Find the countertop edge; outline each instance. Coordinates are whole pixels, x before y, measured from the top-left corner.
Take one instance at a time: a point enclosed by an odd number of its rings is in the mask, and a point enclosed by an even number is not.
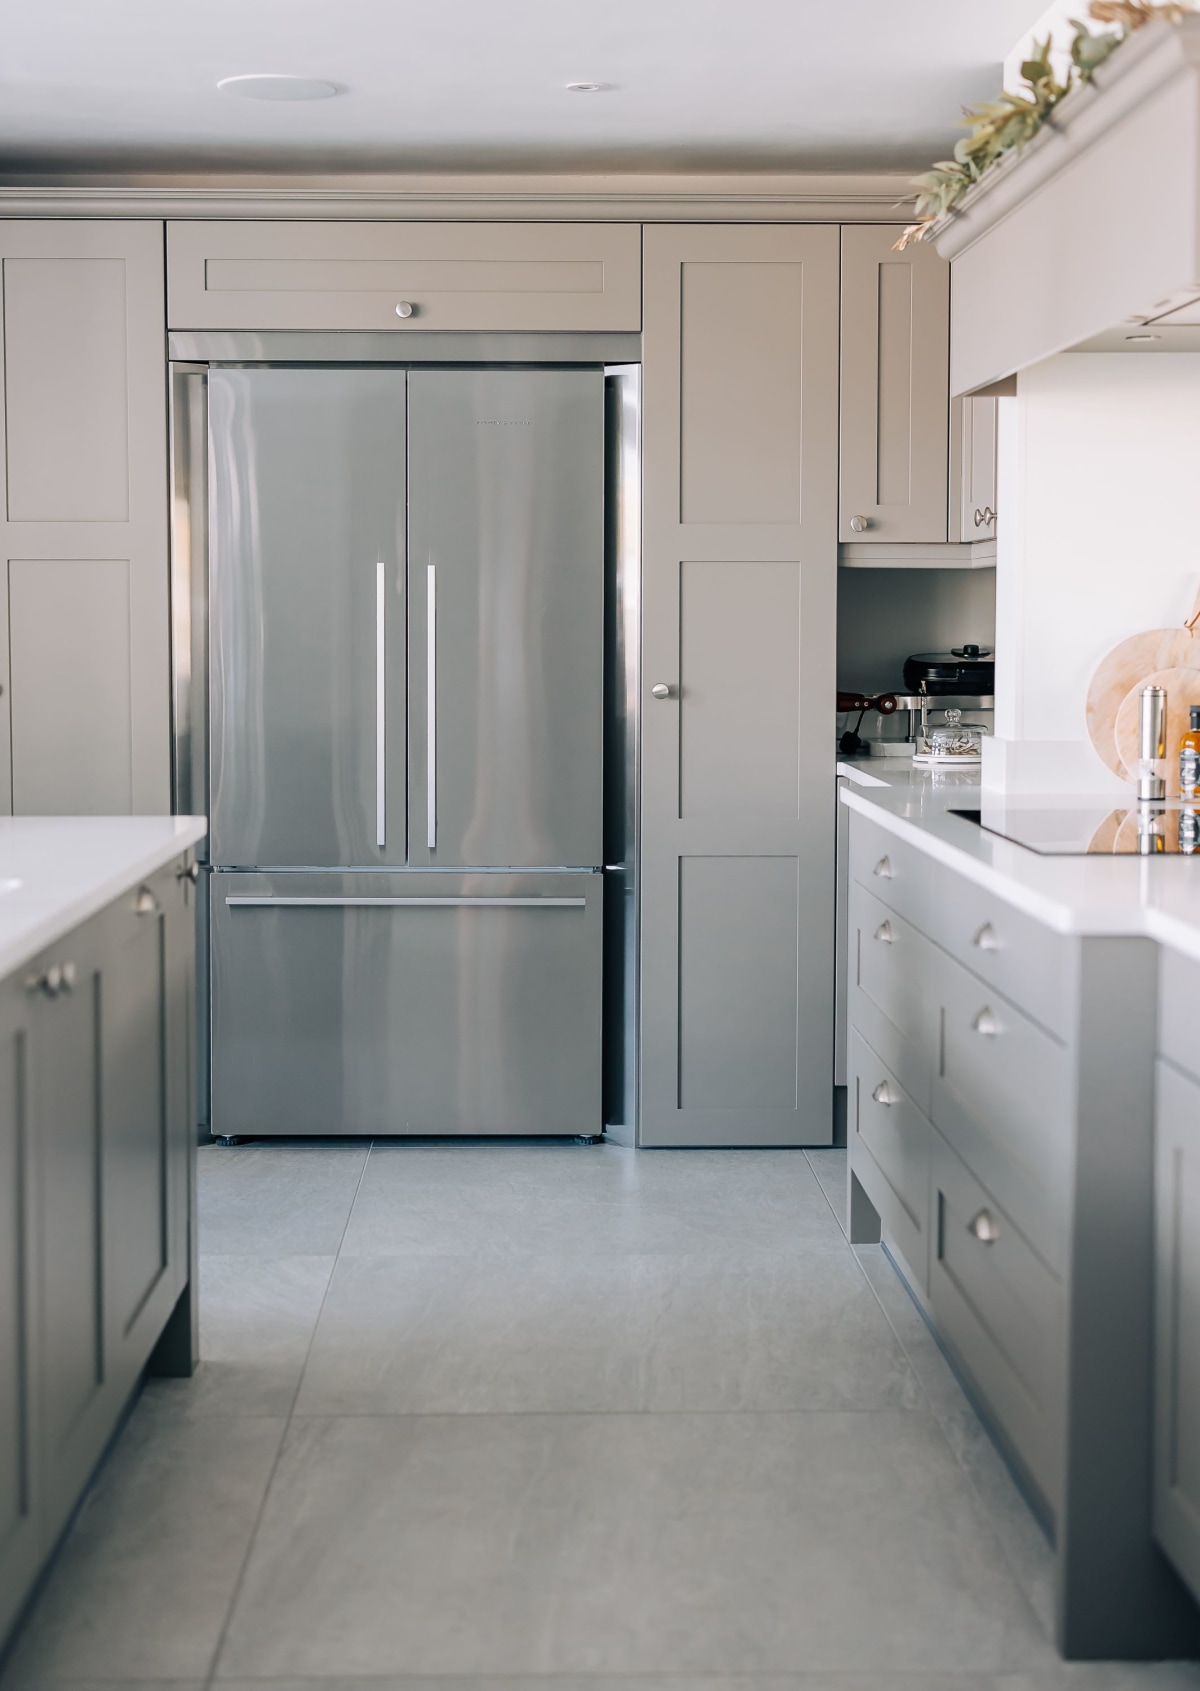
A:
[[[1144,902],[1140,895],[1124,909],[1097,910],[1084,902],[1069,904],[1026,885],[995,865],[984,863],[932,831],[873,802],[869,793],[847,786],[842,789],[841,801],[885,830],[906,841],[946,867],[983,888],[1057,933],[1071,937],[1126,937],[1150,939],[1200,960],[1200,930],[1186,919]]]
[[[143,819],[176,824],[173,831],[154,845],[134,854],[102,879],[89,884],[86,890],[67,900],[45,915],[8,943],[0,942],[0,981],[5,980],[26,965],[44,949],[54,944],[110,904],[135,883],[152,874],[204,838],[208,830],[207,817],[190,817]]]

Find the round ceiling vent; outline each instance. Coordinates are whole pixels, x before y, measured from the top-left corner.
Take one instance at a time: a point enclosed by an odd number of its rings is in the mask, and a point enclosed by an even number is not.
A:
[[[339,91],[337,85],[328,81],[284,74],[250,74],[228,77],[218,82],[217,87],[221,92],[245,98],[269,101],[307,101],[327,99],[335,96]]]

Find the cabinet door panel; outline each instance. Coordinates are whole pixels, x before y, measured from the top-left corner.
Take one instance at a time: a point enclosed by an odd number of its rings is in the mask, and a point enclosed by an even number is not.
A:
[[[13,981],[0,988],[0,1638],[4,1635],[34,1577],[39,1546],[39,1485],[36,1456],[37,1417],[34,1283],[31,1270],[36,1250],[36,1224],[30,1166],[30,1090],[27,1003],[21,987]]]
[[[842,541],[945,542],[947,538],[949,418],[949,266],[930,248],[917,244],[902,253],[891,250],[898,231],[889,225],[842,229],[841,399],[841,466],[839,534]],[[851,519],[864,519],[866,530],[853,528]]]
[[[75,985],[72,991],[35,999],[32,1036],[40,1217],[40,1321],[43,1409],[43,1459],[48,1533],[52,1537],[66,1517],[103,1448],[120,1404],[111,1385],[105,1341],[101,1083],[101,918],[95,918],[32,966],[33,975],[67,961],[75,966]]]
[[[1200,1087],[1163,1061],[1158,1064],[1157,1144],[1157,1265],[1156,1425],[1154,1521],[1156,1535],[1200,1601]]]
[[[837,234],[832,228],[660,228],[645,231],[642,795],[642,1142],[648,1144],[817,1144],[831,1136],[834,831],[832,739],[801,729],[801,701],[832,696],[836,554],[833,488],[835,471]],[[826,807],[800,801],[809,790],[829,793]],[[650,692],[660,682],[671,688],[665,699]]]
[[[0,598],[12,600],[12,629],[0,629],[0,810],[19,813],[166,813],[170,806],[166,373],[163,224],[115,220],[49,219],[0,223],[0,277],[3,283],[3,392],[0,407]],[[5,767],[11,742],[13,774]]]
[[[640,228],[635,224],[196,222],[168,225],[168,303],[171,328],[375,330],[406,334],[443,330],[637,330],[640,326]],[[395,308],[402,300],[412,306],[411,316],[399,318]]]
[[[12,697],[12,790],[14,813],[31,815],[118,814],[131,811],[133,773],[129,569],[127,560],[17,559],[9,563],[9,591]]]

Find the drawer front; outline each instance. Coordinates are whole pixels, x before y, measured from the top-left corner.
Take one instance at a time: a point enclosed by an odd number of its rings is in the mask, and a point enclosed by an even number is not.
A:
[[[940,1007],[940,1055],[933,1083],[932,1119],[973,1173],[986,1185],[1050,1266],[1061,1273],[1066,1257],[1070,1183],[1073,1163],[1072,1087],[1069,1052],[1015,1007],[946,958]]]
[[[926,855],[857,812],[852,811],[850,825],[850,863],[852,880],[920,928],[929,931],[935,865]]]
[[[937,1326],[1053,1510],[1061,1493],[1064,1323],[1064,1291],[1058,1279],[1047,1269],[993,1197],[975,1180],[938,1134],[934,1134],[932,1156],[930,1298]]]
[[[1163,947],[1159,948],[1159,1052],[1200,1081],[1200,1043],[1196,1031],[1200,1016],[1200,962]]]
[[[167,225],[168,327],[174,329],[440,331],[570,330],[638,331],[641,319],[640,230],[636,224],[497,224],[176,222]],[[398,316],[397,305],[411,305],[411,314]]]
[[[910,1269],[918,1276],[922,1290],[927,1290],[931,1140],[932,1128],[908,1093],[857,1032],[851,1032],[849,1052],[849,1137],[851,1166],[879,1214],[884,1232],[895,1241]]]
[[[1074,964],[1079,943],[1046,927],[967,879],[947,872],[942,879],[939,898],[926,927],[929,934],[992,989],[1002,993],[1034,1019],[1063,1039],[1070,1037],[1074,1021],[1076,993]]]
[[[1154,1534],[1200,1601],[1200,1086],[1162,1061],[1158,1066],[1156,1137],[1156,1234],[1155,1459]]]
[[[884,1060],[921,1109],[927,1112],[937,1045],[940,958],[936,947],[910,924],[857,883],[851,887],[848,942],[850,1022]]]

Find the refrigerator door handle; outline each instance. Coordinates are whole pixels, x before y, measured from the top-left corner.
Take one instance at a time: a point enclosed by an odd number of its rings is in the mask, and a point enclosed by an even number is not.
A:
[[[437,832],[437,762],[436,701],[436,565],[430,562],[427,567],[427,774],[427,848],[432,851],[436,848]]]
[[[583,897],[459,896],[313,896],[241,895],[226,897],[225,904],[231,908],[266,907],[423,907],[512,907],[530,909],[586,908],[586,901]]]
[[[381,848],[386,846],[386,641],[385,635],[386,615],[386,564],[379,559],[376,569],[376,844]]]

